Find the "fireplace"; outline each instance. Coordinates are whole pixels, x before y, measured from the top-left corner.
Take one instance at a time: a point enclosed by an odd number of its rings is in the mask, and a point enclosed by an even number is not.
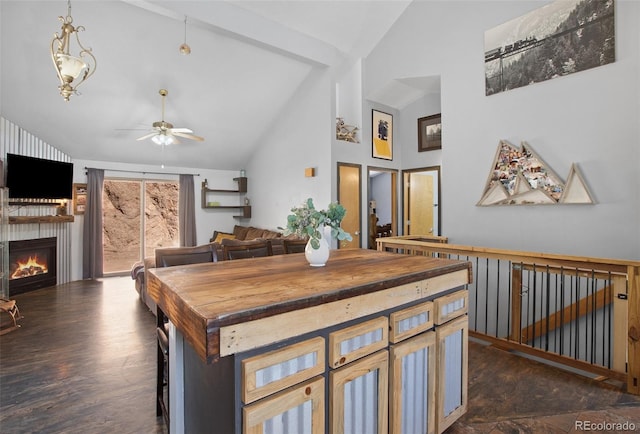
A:
[[[45,287],[56,285],[57,281],[57,259],[56,255],[57,247],[57,241],[56,237],[37,239],[10,241],[9,246],[9,291],[10,295],[18,294]]]

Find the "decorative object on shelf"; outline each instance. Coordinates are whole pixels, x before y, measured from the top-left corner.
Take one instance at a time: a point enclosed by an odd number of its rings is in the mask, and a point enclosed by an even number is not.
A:
[[[422,152],[427,151],[441,149],[442,128],[441,121],[441,114],[434,115],[418,118],[418,152]]]
[[[486,31],[484,36],[485,72],[485,81],[486,95],[490,95],[615,62],[615,21],[614,16],[615,2],[598,0],[570,1],[558,0]],[[531,68],[532,64],[542,66]]]
[[[67,200],[65,199],[66,200],[62,200],[58,206],[56,208],[56,215],[59,216],[66,216],[67,214]]]
[[[71,9],[70,0],[68,0],[68,11],[66,17],[58,16],[62,24],[61,34],[55,33],[51,43],[50,52],[60,83],[59,90],[65,101],[69,101],[70,96],[74,94],[78,94],[77,88],[95,73],[97,62],[92,52],[91,48],[85,48],[80,41],[78,32],[86,30],[83,26],[73,26],[73,19],[71,16]],[[71,36],[75,35],[79,49],[78,56],[70,55]],[[78,79],[81,75],[81,80],[76,82],[74,87],[74,80]]]
[[[392,115],[373,109],[372,110],[372,154],[373,158],[378,158],[388,160],[393,160],[393,119]]]
[[[336,139],[350,142],[355,143],[359,143],[357,136],[357,132],[359,129],[357,126],[347,125],[341,117],[336,117]]]
[[[246,177],[246,173],[245,169],[241,169],[240,172],[240,176],[241,178]]]
[[[167,89],[160,89],[159,92],[162,98],[162,116],[161,121],[157,121],[152,124],[153,131],[137,139],[138,141],[145,140],[149,138],[156,144],[163,146],[180,143],[177,137],[185,138],[198,141],[203,141],[204,138],[193,134],[193,131],[187,128],[174,128],[172,124],[164,120],[165,110],[165,99],[168,94]]]
[[[324,232],[325,228],[330,228],[330,236],[338,240],[352,240],[352,236],[341,228],[340,224],[346,213],[345,207],[336,202],[331,202],[326,210],[317,210],[314,205],[312,199],[308,198],[305,203],[297,207],[290,208],[292,213],[287,218],[287,227],[278,229],[284,229],[285,235],[289,235],[294,234],[301,238],[308,238],[308,243],[305,252],[307,259],[312,266],[324,266],[329,256],[329,248],[328,243],[324,236]],[[321,252],[311,252],[308,250],[321,250]],[[316,256],[320,257],[316,260]]]
[[[84,210],[87,205],[87,184],[73,184],[73,214],[75,215],[84,214]]]
[[[187,36],[186,38],[187,32],[187,17],[185,14],[184,23],[184,43],[180,45],[179,50],[180,53],[184,55],[188,55],[192,52],[190,47],[187,43]]]
[[[83,183],[73,183],[73,211],[74,215],[80,215],[85,213],[85,209],[87,200],[87,184]]]
[[[568,204],[590,204],[594,202],[585,182],[576,164],[572,165],[565,184],[555,173],[533,150],[527,143],[523,141],[520,148],[515,147],[505,140],[501,140],[499,145],[486,186],[481,199],[476,205],[480,206],[501,205],[520,205],[553,204],[563,203]]]

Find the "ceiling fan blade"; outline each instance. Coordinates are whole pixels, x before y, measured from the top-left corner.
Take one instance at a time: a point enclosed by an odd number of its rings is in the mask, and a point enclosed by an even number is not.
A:
[[[136,139],[136,140],[141,141],[152,137],[158,134],[158,133],[159,132],[155,131],[153,132],[152,132]]]
[[[193,133],[193,131],[187,128],[172,128],[172,132],[174,133],[178,132],[179,133]]]
[[[204,138],[196,135],[192,134],[177,132],[174,129],[173,132],[172,132],[174,136],[184,137],[185,138],[198,141],[204,141]]]

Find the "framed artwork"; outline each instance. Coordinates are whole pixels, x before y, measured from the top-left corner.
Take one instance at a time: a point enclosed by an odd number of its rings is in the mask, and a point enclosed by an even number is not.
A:
[[[79,215],[85,213],[86,204],[87,200],[87,184],[82,183],[73,183],[73,205],[74,215]]]
[[[422,152],[427,151],[441,149],[442,128],[441,123],[441,114],[418,118],[418,152]]]
[[[388,160],[393,160],[393,119],[392,115],[373,109],[372,112],[372,157]]]
[[[485,79],[485,94],[490,95],[540,82],[615,62],[615,0],[606,1],[598,0],[557,0],[486,31],[484,35]]]

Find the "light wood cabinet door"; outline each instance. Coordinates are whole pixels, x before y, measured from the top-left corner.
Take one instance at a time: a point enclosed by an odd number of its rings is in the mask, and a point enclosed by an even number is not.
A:
[[[388,346],[388,339],[389,325],[387,317],[379,317],[331,333],[329,336],[329,363],[331,368],[337,368]]]
[[[437,395],[436,406],[437,422],[436,431],[441,433],[462,415],[466,412],[467,406],[468,362],[468,317],[465,315],[436,328],[437,362],[436,368],[437,372]]]
[[[337,369],[330,372],[330,430],[331,434],[350,434],[354,433],[381,434],[386,434],[388,427],[388,350],[383,350]]]
[[[325,434],[325,384],[323,376],[316,378],[254,403],[243,408],[243,434]]]
[[[395,434],[434,434],[436,425],[435,421],[436,361],[436,332],[430,331],[390,347],[390,402],[389,411],[390,427],[389,432]]]
[[[432,328],[434,323],[433,318],[433,302],[429,301],[390,314],[389,335],[390,342],[397,343],[403,340],[416,335]]]
[[[436,325],[443,324],[450,320],[460,316],[466,314],[468,310],[468,290],[464,289],[435,299],[434,303],[435,317],[434,321]]]
[[[269,352],[248,358],[241,362],[242,370],[241,392],[243,402],[247,404],[301,382],[324,372],[325,368],[325,342],[323,337],[317,337]]]

